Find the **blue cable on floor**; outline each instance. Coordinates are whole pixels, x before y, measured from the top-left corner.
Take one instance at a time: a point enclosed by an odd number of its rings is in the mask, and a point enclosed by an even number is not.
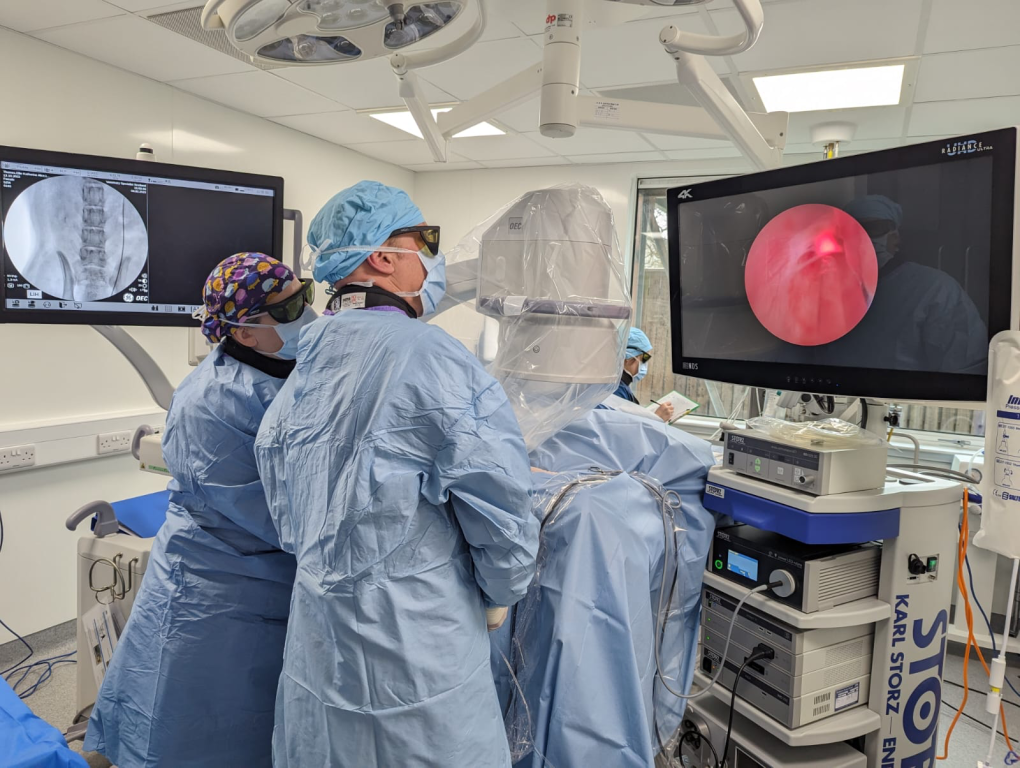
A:
[[[29,652],[27,656],[12,666],[0,672],[0,676],[5,676],[10,672],[18,668],[31,658],[34,654],[34,651],[29,643],[25,639],[12,629],[0,618],[0,626],[2,626],[28,649]]]

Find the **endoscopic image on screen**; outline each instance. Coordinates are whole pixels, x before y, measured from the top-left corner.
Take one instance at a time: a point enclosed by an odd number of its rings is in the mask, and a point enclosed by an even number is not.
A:
[[[685,357],[931,372],[982,373],[987,363],[991,229],[991,157],[987,157],[791,186],[679,204],[682,346]]]
[[[4,224],[4,244],[11,263],[24,278],[36,288],[53,297],[78,301],[98,301],[112,297],[128,288],[145,268],[148,252],[148,239],[145,225],[136,207],[117,189],[98,180],[73,176],[54,176],[35,183],[19,195],[11,205]]]

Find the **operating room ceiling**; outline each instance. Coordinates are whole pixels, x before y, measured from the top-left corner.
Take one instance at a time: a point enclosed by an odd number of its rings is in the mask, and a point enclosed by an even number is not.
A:
[[[208,99],[416,171],[494,167],[733,158],[738,154],[730,143],[610,130],[580,129],[572,139],[547,139],[538,132],[538,99],[496,115],[495,121],[507,135],[452,140],[448,167],[433,163],[424,141],[369,117],[363,110],[401,106],[395,82],[385,60],[312,68],[260,68],[237,56],[217,33],[202,33],[195,24],[197,1],[169,3],[164,0],[0,0],[0,25]],[[1020,123],[1020,1],[1004,0],[765,0],[766,23],[758,45],[744,54],[712,60],[713,65],[737,97],[751,110],[760,109],[748,75],[803,68],[914,57],[901,105],[791,115],[787,155],[816,154],[809,134],[813,124],[844,119],[859,126],[849,150],[870,150]],[[669,18],[690,31],[725,34],[739,29],[739,19],[729,0],[713,0],[708,4],[682,10],[627,8],[628,22],[584,31],[581,79],[585,92],[672,103],[691,103],[690,94],[676,84],[671,60],[657,43],[658,32]],[[481,42],[456,60],[420,71],[426,95],[434,104],[465,100],[541,59],[545,0],[494,0],[495,14]]]

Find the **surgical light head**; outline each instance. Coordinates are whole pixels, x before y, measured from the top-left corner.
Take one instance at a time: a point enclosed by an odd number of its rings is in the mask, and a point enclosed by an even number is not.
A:
[[[610,396],[619,381],[631,311],[624,266],[615,234],[612,211],[597,190],[576,184],[526,193],[495,218],[480,237],[478,256],[479,272],[476,310],[498,322],[498,345],[491,367],[514,407],[529,450]]]
[[[327,64],[370,59],[391,54],[430,36],[447,26],[460,15],[468,0],[435,0],[431,2],[395,2],[391,0],[208,0],[202,14],[202,24],[205,29],[223,29],[234,46],[252,56],[278,63],[293,64]]]

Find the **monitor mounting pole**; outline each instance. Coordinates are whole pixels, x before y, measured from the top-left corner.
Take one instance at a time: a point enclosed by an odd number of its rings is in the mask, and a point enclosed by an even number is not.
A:
[[[165,410],[169,409],[174,389],[158,364],[135,339],[120,326],[94,325],[91,327],[109,341],[126,358],[142,379],[153,399],[159,407]]]

